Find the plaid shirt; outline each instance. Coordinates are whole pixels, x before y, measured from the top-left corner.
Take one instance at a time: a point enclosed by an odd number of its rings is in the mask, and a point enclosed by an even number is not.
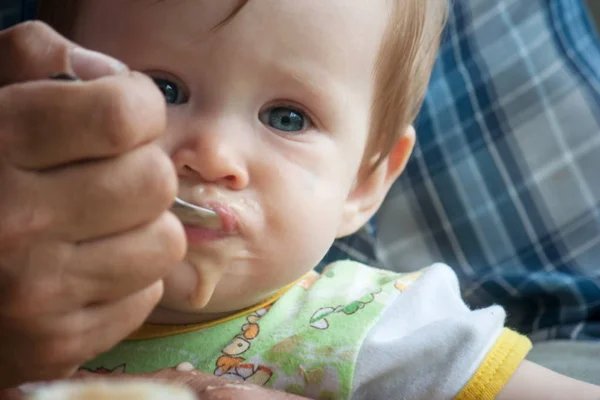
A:
[[[452,8],[445,42],[433,75],[430,89],[417,125],[418,146],[405,174],[394,186],[377,218],[377,254],[391,270],[410,270],[441,260],[453,266],[461,278],[467,302],[476,307],[500,302],[510,314],[509,324],[537,339],[558,338],[600,338],[600,184],[595,175],[600,171],[600,50],[581,0],[452,0]],[[375,232],[373,223],[355,235],[336,242],[323,262],[349,257],[378,266],[374,238]],[[34,1],[28,0],[25,12],[17,0],[0,0],[0,24],[14,24],[23,14],[32,16]]]
[[[398,270],[408,270],[441,260],[454,267],[461,280],[466,301],[474,307],[498,302],[507,308],[510,325],[538,340],[557,338],[572,339],[600,338],[600,47],[581,0],[454,0],[447,34],[417,126],[418,146],[405,174],[396,184],[379,214],[378,235],[379,254],[389,267]]]

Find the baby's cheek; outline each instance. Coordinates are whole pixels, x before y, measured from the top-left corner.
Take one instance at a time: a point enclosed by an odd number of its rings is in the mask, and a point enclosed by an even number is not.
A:
[[[332,184],[328,187],[314,179],[312,187],[303,186],[308,190],[301,195],[297,195],[292,207],[288,209],[288,222],[285,234],[288,239],[288,246],[283,247],[295,246],[294,251],[308,262],[316,263],[324,256],[335,238],[341,217],[342,203],[339,196],[332,189],[336,186]]]

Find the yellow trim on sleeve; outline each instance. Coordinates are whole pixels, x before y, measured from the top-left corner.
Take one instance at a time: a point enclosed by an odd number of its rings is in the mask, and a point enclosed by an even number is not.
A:
[[[239,317],[256,311],[269,306],[274,303],[289,290],[311,274],[313,270],[300,279],[286,286],[273,295],[261,302],[255,305],[218,319],[201,323],[181,325],[173,325],[151,324],[147,323],[143,325],[136,331],[126,338],[127,341],[152,339],[159,338],[196,331],[207,328],[230,321]]]
[[[505,328],[494,346],[486,356],[476,372],[454,399],[459,400],[490,400],[495,399],[505,385],[528,353],[532,346],[529,339],[509,329]]]

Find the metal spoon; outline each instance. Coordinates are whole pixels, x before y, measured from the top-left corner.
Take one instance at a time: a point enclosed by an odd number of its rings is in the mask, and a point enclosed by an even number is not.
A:
[[[218,215],[214,211],[198,206],[194,205],[176,197],[170,210],[180,219],[184,222],[188,222],[200,225],[207,228],[216,229],[221,228],[221,221]],[[59,73],[51,76],[50,79],[54,80],[77,81],[80,79],[73,75],[65,73]]]
[[[214,211],[188,203],[176,196],[174,203],[171,208],[171,210],[178,218],[184,222],[188,222],[200,225],[207,228],[216,229],[221,228],[221,221],[218,215]]]

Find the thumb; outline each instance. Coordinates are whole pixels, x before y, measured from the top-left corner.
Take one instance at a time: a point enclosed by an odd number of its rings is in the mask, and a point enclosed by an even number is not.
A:
[[[90,80],[99,78],[105,76],[118,74],[127,70],[127,68],[124,64],[117,60],[104,54],[79,47],[75,47],[70,50],[69,59],[71,68],[74,75],[83,80]]]
[[[83,79],[93,79],[107,75],[117,74],[126,70],[126,66],[113,58],[94,52],[79,47],[59,34],[46,24],[38,21],[21,23],[10,29],[0,32],[0,83],[0,87],[16,83],[45,79],[58,73],[67,73],[74,74]]]

